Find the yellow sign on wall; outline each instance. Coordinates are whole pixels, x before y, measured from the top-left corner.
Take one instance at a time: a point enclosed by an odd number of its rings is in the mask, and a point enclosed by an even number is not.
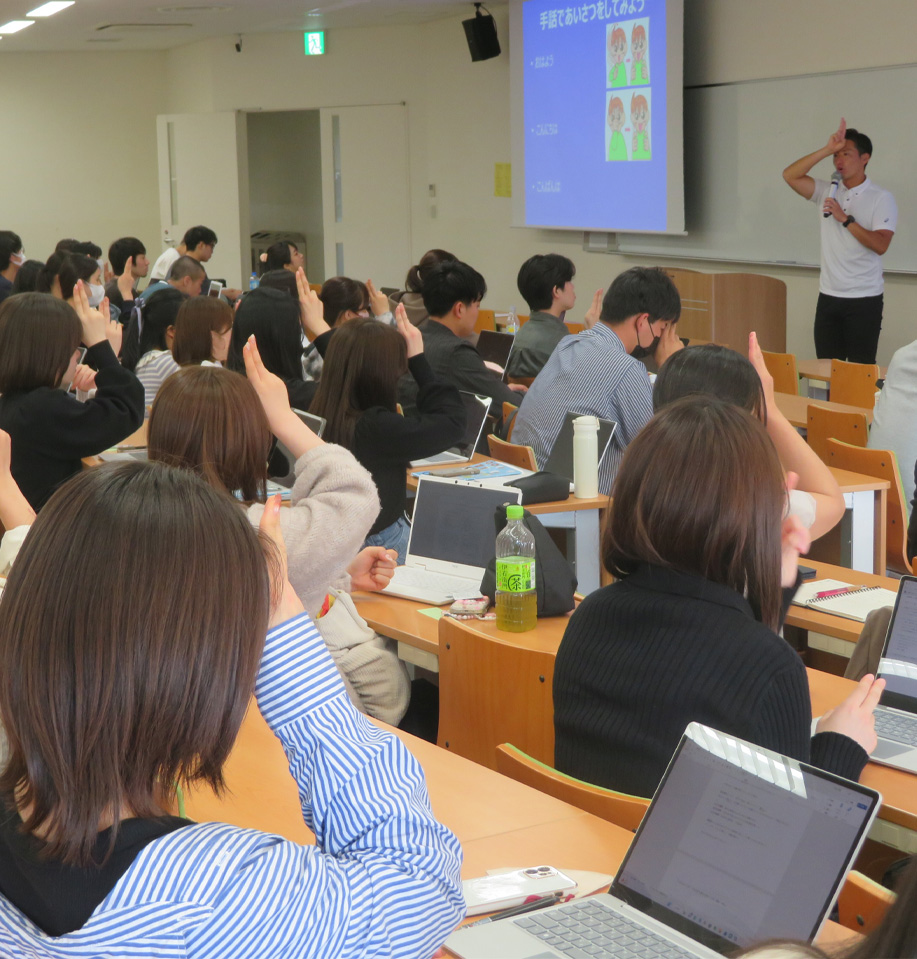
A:
[[[494,193],[495,197],[503,197],[510,198],[512,194],[511,163],[495,163],[495,182]]]

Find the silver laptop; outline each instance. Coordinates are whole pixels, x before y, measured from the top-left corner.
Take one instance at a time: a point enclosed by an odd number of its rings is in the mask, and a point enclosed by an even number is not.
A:
[[[282,462],[277,455],[279,453],[286,461],[288,465],[288,471],[281,475],[272,475],[270,479],[274,485],[288,489],[292,487],[295,481],[295,475],[294,468],[296,459],[287,447],[277,439],[271,459],[275,465]],[[325,418],[308,412],[293,408],[293,412],[320,438],[326,426],[327,422]]]
[[[466,428],[464,437],[459,444],[444,452],[417,460],[411,461],[411,466],[416,467],[439,464],[468,462],[472,458],[484,428],[489,410],[492,402],[491,398],[464,391],[459,391],[466,409]]]
[[[817,935],[877,813],[882,798],[876,791],[693,722],[687,729],[607,894],[580,899],[564,905],[457,931],[446,942],[447,948],[463,959],[566,959],[570,957],[706,957],[710,959],[773,937],[809,941]]]
[[[480,356],[486,361],[493,363],[501,368],[505,372],[515,341],[515,337],[512,333],[484,330],[479,333],[476,348]]]
[[[874,715],[878,742],[877,748],[870,756],[870,760],[917,773],[917,578],[905,575],[901,580],[876,676],[886,681],[886,688]]]
[[[544,468],[548,472],[567,477],[572,485],[574,478],[574,456],[573,452],[574,422],[581,415],[595,415],[572,411],[568,411]],[[617,423],[597,416],[599,425],[598,436],[598,465],[600,466],[616,430]]]
[[[384,592],[434,605],[450,603],[456,599],[480,597],[480,585],[486,565],[494,557],[495,543],[494,511],[504,503],[521,503],[521,490],[509,488],[489,488],[472,482],[423,475],[418,481],[412,524],[405,565],[398,568]]]

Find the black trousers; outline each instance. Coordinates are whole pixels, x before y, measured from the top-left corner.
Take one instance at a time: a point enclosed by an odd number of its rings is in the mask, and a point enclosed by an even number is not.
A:
[[[883,311],[883,294],[858,298],[845,298],[819,293],[815,316],[814,335],[817,358],[832,358],[861,363],[875,363]]]

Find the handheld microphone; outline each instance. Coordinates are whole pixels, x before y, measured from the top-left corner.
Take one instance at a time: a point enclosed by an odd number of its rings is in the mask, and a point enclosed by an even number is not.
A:
[[[831,182],[829,190],[828,199],[835,199],[838,191],[840,181],[842,180],[842,174],[838,171],[836,169],[831,178]],[[823,217],[827,218],[831,215],[828,211],[823,212]]]

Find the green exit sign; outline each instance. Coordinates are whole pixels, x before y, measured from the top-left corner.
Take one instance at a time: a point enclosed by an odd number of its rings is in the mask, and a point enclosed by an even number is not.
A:
[[[304,33],[304,46],[306,55],[321,55],[325,53],[325,40],[323,31],[309,32]]]

